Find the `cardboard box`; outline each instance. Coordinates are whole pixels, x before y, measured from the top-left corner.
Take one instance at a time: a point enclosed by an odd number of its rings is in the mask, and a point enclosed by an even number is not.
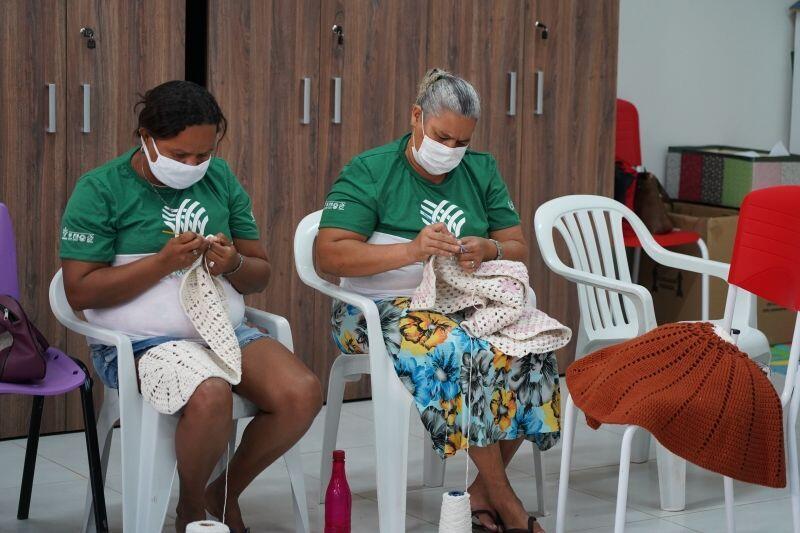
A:
[[[701,289],[700,275],[655,264],[650,258],[643,254],[640,270],[639,283],[651,291],[657,319],[659,324],[671,322],[700,319]],[[676,228],[695,231],[701,235],[708,247],[710,259],[730,263],[738,219],[738,210],[676,202],[670,215]],[[786,343],[791,341],[796,314],[759,298],[757,307],[758,313],[757,320],[759,329],[764,332],[771,344]],[[717,319],[723,317],[728,284],[712,276],[709,288],[709,300],[710,318]],[[693,244],[670,249],[676,252],[696,256],[700,256],[698,247]]]

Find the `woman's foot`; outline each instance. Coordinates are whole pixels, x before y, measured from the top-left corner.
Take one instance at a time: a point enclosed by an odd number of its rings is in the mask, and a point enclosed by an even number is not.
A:
[[[471,511],[476,514],[474,515],[480,523],[487,531],[494,532],[501,532],[500,525],[497,522],[497,513],[490,501],[484,487],[481,483],[475,482],[468,489],[470,499]]]
[[[517,530],[528,531],[530,516],[521,503],[518,498],[513,498],[513,501],[507,501],[497,504],[497,510],[499,515],[503,521],[504,525],[504,530]],[[532,531],[535,533],[544,533],[544,529],[538,523],[534,523]]]
[[[205,509],[218,520],[225,523],[232,531],[241,532],[245,532],[246,530],[238,503],[238,499],[233,498],[230,494],[228,496],[227,505],[225,505],[225,514],[224,519],[222,518],[225,488],[225,482],[224,478],[219,478],[207,486],[205,494]]]
[[[184,533],[188,524],[195,521],[204,520],[206,517],[206,512],[203,506],[187,504],[179,501],[176,510],[176,515],[175,525],[176,533]]]

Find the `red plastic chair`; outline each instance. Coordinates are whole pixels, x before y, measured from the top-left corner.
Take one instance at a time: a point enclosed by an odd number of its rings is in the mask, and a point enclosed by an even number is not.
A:
[[[617,99],[615,160],[622,161],[634,167],[641,167],[642,163],[638,112],[633,103],[622,99]],[[697,244],[702,258],[708,260],[708,248],[698,232],[675,229],[672,233],[652,235],[656,242],[663,247],[672,247],[690,244]],[[632,272],[632,278],[634,282],[638,282],[641,259],[641,243],[629,226],[623,227],[624,243],[626,247],[634,249]],[[709,280],[707,275],[702,275],[701,280],[701,320],[709,320]]]
[[[788,472],[794,528],[795,533],[800,532],[800,472],[798,465],[797,421],[800,408],[800,388],[798,384],[798,362],[800,358],[800,281],[800,216],[796,207],[800,204],[800,186],[778,186],[750,192],[741,205],[736,237],[728,280],[732,288],[728,295],[726,307],[726,326],[730,327],[737,291],[744,290],[798,313],[791,346],[785,382],[780,401],[784,408],[789,407],[789,415],[785,433],[787,434]],[[726,486],[726,491],[730,490],[732,498],[732,487]],[[733,519],[732,513],[728,518],[730,525]]]

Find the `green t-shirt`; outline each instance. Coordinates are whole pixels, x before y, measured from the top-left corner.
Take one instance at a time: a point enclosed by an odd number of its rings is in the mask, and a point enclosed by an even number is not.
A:
[[[405,239],[414,239],[424,226],[442,221],[456,237],[474,236],[488,237],[489,232],[519,225],[520,220],[494,159],[490,154],[467,150],[461,163],[439,184],[435,184],[420,176],[408,161],[404,151],[410,134],[391,143],[365,152],[355,157],[345,166],[327,197],[320,223],[320,228],[337,228],[356,232],[368,238],[377,232]]]
[[[255,240],[259,239],[259,231],[252,213],[251,200],[223,159],[213,158],[203,179],[186,189],[154,188],[135,173],[129,162],[137,147],[80,177],[68,202],[62,221],[60,257],[66,259],[94,262],[113,262],[117,256],[157,253],[174,234],[190,231],[207,236],[222,233],[231,238]]]

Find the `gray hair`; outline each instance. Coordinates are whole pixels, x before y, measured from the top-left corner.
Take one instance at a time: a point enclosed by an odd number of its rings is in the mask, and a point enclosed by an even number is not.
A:
[[[442,69],[433,68],[427,72],[420,83],[416,104],[420,106],[424,112],[436,116],[440,115],[443,110],[448,110],[468,118],[478,119],[480,115],[480,99],[474,87],[467,81]]]

